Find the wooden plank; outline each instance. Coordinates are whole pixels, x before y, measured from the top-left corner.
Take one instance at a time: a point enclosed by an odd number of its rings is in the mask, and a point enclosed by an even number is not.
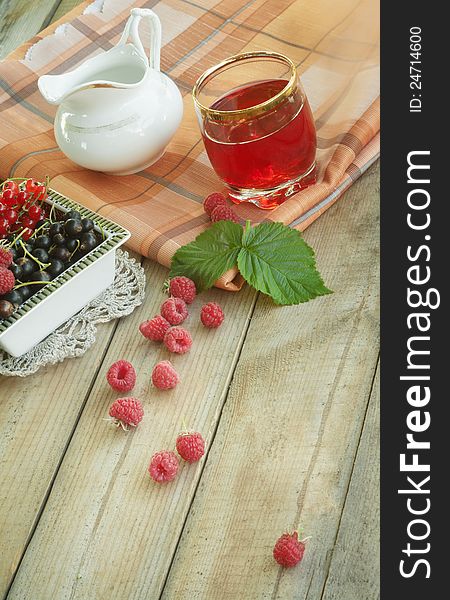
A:
[[[146,264],[148,287],[145,305],[120,323],[98,377],[60,468],[46,506],[7,598],[57,599],[158,598],[204,463],[191,466],[184,464],[176,481],[164,486],[156,484],[148,477],[147,468],[152,453],[162,449],[173,449],[184,418],[188,425],[202,431],[208,441],[212,438],[253,307],[257,292],[247,288],[236,294],[213,289],[195,302],[187,327],[192,331],[194,344],[188,355],[173,357],[161,346],[147,341],[137,331],[139,323],[157,313],[163,297],[161,289],[168,270],[152,263]],[[130,360],[138,372],[138,383],[133,393],[143,401],[146,416],[136,431],[126,433],[111,426],[104,421],[111,403],[117,396],[105,382],[105,373],[109,365],[120,357]],[[180,374],[181,382],[175,391],[163,392],[152,389],[149,379],[152,367],[159,359],[172,359]],[[203,298],[220,301],[226,314],[225,322],[218,331],[206,330],[199,322],[199,311]]]
[[[0,377],[0,397],[2,404],[0,415],[0,457],[2,484],[0,492],[0,599],[6,592],[19,565],[24,551],[37,523],[59,466],[93,383],[115,331],[118,322],[112,321],[98,326],[96,342],[86,354],[80,358],[67,360],[60,364],[43,368],[33,375],[25,378],[11,377]],[[143,257],[129,251],[130,256],[141,262]]]
[[[33,10],[30,10],[30,4],[29,0],[7,0],[0,3],[0,59],[2,59],[18,46],[25,42],[43,28],[52,17],[60,1],[61,0],[41,0],[33,4]]]
[[[379,596],[379,439],[379,369],[377,372],[352,476],[335,547],[333,551],[330,568],[323,595],[321,600],[377,600]]]
[[[75,427],[94,376],[99,368],[106,349],[112,337],[116,324],[109,323],[99,326],[96,344],[84,357],[68,361],[56,366],[42,369],[36,374],[25,379],[1,377],[0,382],[0,397],[2,401],[2,410],[0,414],[0,447],[2,482],[0,497],[0,598],[4,595],[18,566],[27,543],[33,531],[69,439]],[[42,0],[34,5],[31,12],[29,1],[16,0],[0,2],[0,60],[49,23],[54,21],[79,4],[79,0],[65,0],[60,4],[60,0]]]
[[[373,170],[353,186],[343,199],[306,232],[305,236],[317,251],[319,265],[327,283],[336,293],[299,307],[276,308],[263,296],[258,301],[214,442],[161,598],[165,600],[244,598],[248,600],[300,599],[317,600],[321,596],[336,536],[369,397],[378,353],[378,232],[378,168]],[[291,570],[282,570],[272,558],[273,544],[280,534],[298,527],[302,536],[312,535],[302,566]],[[149,597],[142,589],[142,598]]]
[[[51,487],[54,476],[83,406],[94,376],[100,366],[104,352],[111,338],[115,324],[111,322],[98,327],[96,344],[82,357],[65,361],[58,365],[41,369],[38,373],[23,379],[15,377],[0,377],[0,456],[1,470],[0,505],[0,599],[4,595],[19,564],[26,545],[38,519],[41,508]]]
[[[23,59],[27,51],[36,41],[35,37],[45,26],[45,36],[53,33],[58,26],[82,13],[84,9],[84,3],[79,0],[53,0],[45,0],[39,6],[48,5],[49,9],[46,15],[38,13],[37,18],[34,12],[28,15],[26,9],[22,9],[28,20],[19,19],[16,23],[16,14],[19,10],[16,2],[11,1],[0,5],[0,60],[7,56],[17,59]],[[67,14],[73,9],[72,15]]]

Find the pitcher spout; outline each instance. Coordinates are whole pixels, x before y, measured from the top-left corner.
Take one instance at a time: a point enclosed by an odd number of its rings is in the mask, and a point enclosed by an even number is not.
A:
[[[116,47],[104,53],[90,59],[72,71],[59,75],[43,75],[38,80],[38,88],[45,99],[51,104],[59,104],[70,95],[81,90],[94,87],[111,88],[130,88],[139,85],[145,76],[148,66],[146,60],[135,49],[131,44],[120,47]]]
[[[67,96],[71,94],[74,87],[73,77],[71,76],[71,72],[63,75],[47,75],[41,76],[38,80],[38,88],[43,97],[51,104],[57,105],[61,103]]]

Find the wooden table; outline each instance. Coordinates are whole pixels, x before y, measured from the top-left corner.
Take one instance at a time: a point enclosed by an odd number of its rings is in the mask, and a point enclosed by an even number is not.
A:
[[[174,360],[183,380],[175,392],[156,392],[149,383],[151,368],[166,353],[148,342],[138,334],[138,323],[158,313],[166,269],[145,260],[148,285],[145,303],[126,319],[99,327],[96,345],[82,357],[45,369],[26,379],[0,378],[0,449],[1,471],[0,514],[0,595],[9,599],[46,600],[196,600],[373,600],[379,597],[378,427],[378,169],[376,165],[304,234],[316,251],[319,267],[334,294],[300,306],[280,308],[248,287],[236,295],[216,290],[203,296],[220,302],[227,316],[224,325],[215,332],[190,324],[195,342],[189,355]],[[0,3],[0,40],[3,55],[76,5],[77,1],[17,1]],[[116,395],[109,389],[104,376],[110,364],[121,357],[130,360],[139,372],[135,393],[144,403],[146,417],[137,430],[126,434],[102,421]],[[161,487],[153,483],[146,470],[153,452],[172,447],[183,420],[207,438],[207,455],[198,465],[184,465],[177,480]],[[312,536],[301,566],[290,570],[279,569],[271,555],[274,542],[282,532],[298,527],[302,536]]]

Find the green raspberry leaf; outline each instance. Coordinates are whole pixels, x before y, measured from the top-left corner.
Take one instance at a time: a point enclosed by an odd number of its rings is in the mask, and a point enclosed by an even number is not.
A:
[[[325,285],[315,265],[314,253],[311,247],[307,245],[298,231],[290,228],[281,223],[270,222],[260,224],[252,228],[247,226],[244,232],[242,240],[242,247],[237,259],[238,267],[242,275],[251,286],[264,293],[270,295],[277,304],[290,305],[305,302],[319,296],[332,293]]]
[[[218,278],[237,263],[237,257],[241,249],[243,232],[242,225],[229,221],[219,221],[200,234],[194,241],[178,249],[171,260],[170,278],[179,275],[188,277],[194,281],[198,291],[210,288]]]

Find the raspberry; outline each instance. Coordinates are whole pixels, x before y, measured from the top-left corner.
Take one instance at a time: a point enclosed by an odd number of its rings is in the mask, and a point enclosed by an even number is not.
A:
[[[11,265],[13,261],[13,257],[11,251],[3,247],[0,246],[0,267],[4,267],[7,268]]]
[[[166,319],[171,325],[178,325],[182,323],[187,317],[188,313],[185,301],[180,298],[168,298],[161,306],[161,313],[162,317]]]
[[[133,389],[136,382],[136,373],[132,364],[124,360],[120,360],[111,365],[106,376],[108,382],[113,389],[120,392],[127,392]]]
[[[170,329],[170,323],[166,319],[159,315],[158,315],[153,318],[142,323],[139,327],[139,329],[143,336],[153,341],[162,341],[166,332]]]
[[[209,302],[202,307],[200,317],[202,322],[205,327],[210,328],[215,328],[219,327],[222,323],[224,319],[224,314],[222,309],[218,304],[213,302]]]
[[[239,223],[239,219],[235,212],[227,205],[219,205],[214,208],[211,214],[211,222],[217,222],[222,220],[231,221],[236,222],[234,223]]]
[[[292,567],[302,560],[305,549],[305,544],[301,541],[298,540],[298,533],[295,531],[292,535],[285,533],[278,539],[274,547],[273,552],[274,559],[282,566],[287,567]]]
[[[165,334],[163,342],[169,351],[174,353],[183,354],[187,352],[190,348],[192,344],[192,339],[190,333],[186,330],[182,328],[173,327]]]
[[[182,276],[178,276],[170,280],[169,287],[169,292],[171,296],[176,298],[180,298],[185,301],[186,304],[191,304],[194,300],[196,296],[196,287],[194,282],[190,279],[186,277]]]
[[[212,212],[217,206],[222,205],[227,205],[226,199],[225,199],[224,195],[220,193],[214,192],[206,197],[203,203],[204,212],[210,216],[211,216]]]
[[[14,288],[15,282],[15,278],[12,272],[4,267],[0,265],[0,295],[6,294]]]
[[[191,433],[183,433],[179,435],[176,441],[176,447],[178,452],[183,459],[188,462],[191,463],[198,461],[204,454],[205,450],[205,443],[203,438],[200,433],[196,432]]]
[[[124,430],[128,429],[128,425],[136,427],[143,418],[144,412],[141,403],[138,399],[131,397],[125,398],[118,398],[111,406],[109,410],[109,415],[113,417],[117,426],[121,425]]]
[[[174,388],[179,382],[179,377],[173,366],[170,361],[162,361],[156,364],[152,372],[152,381],[153,385],[159,389],[165,390]]]
[[[162,451],[153,455],[148,470],[153,480],[160,483],[170,481],[175,478],[179,467],[179,462],[177,457],[173,451]]]

